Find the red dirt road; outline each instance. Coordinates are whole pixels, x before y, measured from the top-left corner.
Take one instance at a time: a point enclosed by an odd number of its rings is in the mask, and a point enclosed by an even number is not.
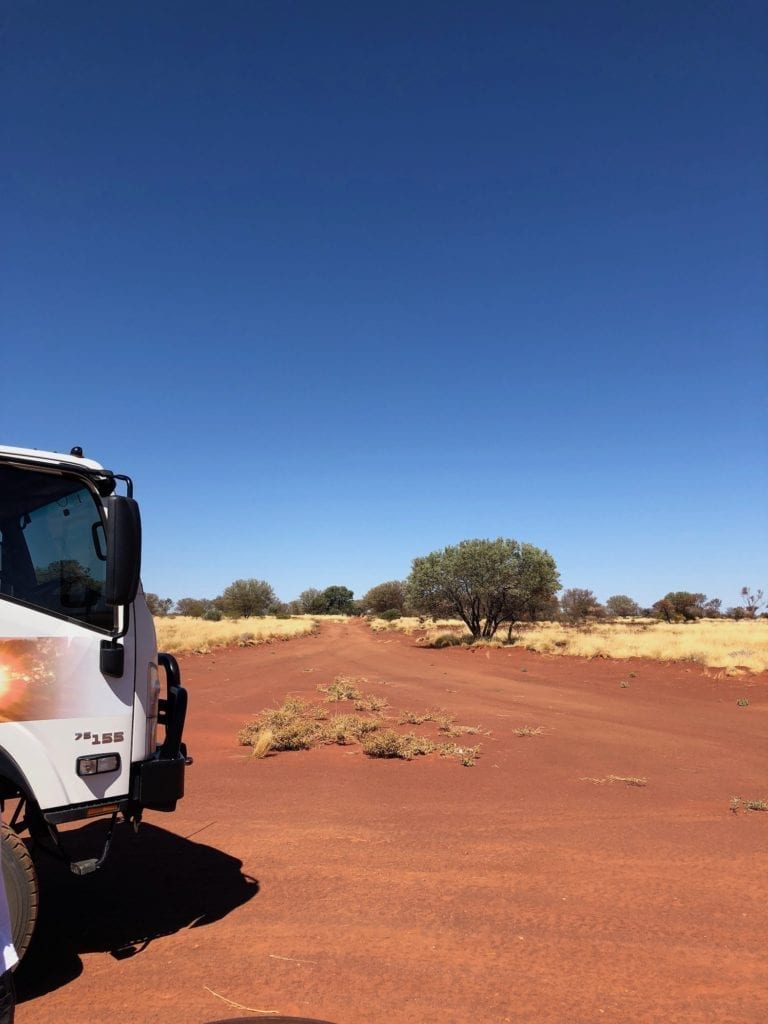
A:
[[[141,1024],[161,1020],[193,1024],[259,1015],[258,1010],[343,1024],[631,1024],[764,1024],[768,1020],[767,813],[730,809],[730,798],[768,799],[765,769],[768,677],[720,678],[694,666],[547,658],[516,649],[424,651],[399,634],[372,634],[362,622],[325,625],[317,636],[183,660],[190,692],[189,747],[196,760],[188,774],[187,795],[174,815],[151,814],[137,837],[123,827],[104,870],[79,880],[52,866],[43,872],[43,907],[38,935],[17,976],[20,999],[17,1024]],[[251,759],[234,737],[248,717],[291,692],[318,700],[317,686],[342,673],[367,678],[366,691],[387,697],[391,714],[443,706],[461,723],[483,726],[481,758],[473,769],[434,755],[409,762],[369,760],[351,745]],[[647,778],[647,786],[604,781],[610,776]],[[541,735],[517,737],[514,728],[542,727]],[[95,822],[82,831],[88,839],[104,826]],[[436,738],[433,724],[414,729]]]

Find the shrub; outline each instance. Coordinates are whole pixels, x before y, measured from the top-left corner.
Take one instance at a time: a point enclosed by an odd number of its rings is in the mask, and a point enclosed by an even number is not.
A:
[[[363,596],[360,602],[363,609],[379,615],[394,609],[403,614],[406,606],[406,591],[405,584],[401,581],[388,581],[372,588]]]
[[[370,734],[362,739],[363,750],[366,755],[376,758],[396,758],[409,760],[416,756],[428,754],[435,750],[435,743],[424,737],[418,737],[412,734],[401,735],[390,729],[386,729]]]
[[[462,646],[464,642],[463,637],[453,633],[442,634],[437,637],[428,645],[433,648],[438,649],[455,646]]]
[[[402,617],[402,614],[399,609],[392,608],[378,614],[377,618],[387,621],[393,621]]]
[[[221,621],[223,616],[221,611],[215,608],[211,608],[206,610],[202,616],[202,619],[206,621],[218,622]]]
[[[388,702],[385,698],[372,695],[366,695],[360,699],[355,701],[355,709],[359,711],[380,712],[389,706]]]
[[[357,742],[364,736],[376,731],[380,723],[370,719],[365,719],[358,716],[346,714],[340,714],[334,716],[323,724],[320,736],[322,742],[343,745],[350,741]]]
[[[441,757],[455,756],[463,766],[469,767],[474,766],[479,755],[480,750],[480,746],[466,747],[451,743],[440,743],[436,749],[437,749]]]
[[[340,675],[335,678],[334,682],[326,686],[322,685],[318,685],[317,689],[327,694],[326,700],[330,702],[350,700],[351,701],[362,700],[362,694],[357,685],[359,681],[356,678]]]
[[[389,728],[370,735],[363,740],[362,745],[365,755],[376,758],[399,758],[404,757],[401,736]]]
[[[299,698],[288,698],[281,706],[264,710],[255,720],[244,727],[238,735],[239,743],[256,748],[264,731],[270,730],[272,734],[271,750],[291,750],[308,749],[317,742],[322,728],[317,719],[317,710]]]

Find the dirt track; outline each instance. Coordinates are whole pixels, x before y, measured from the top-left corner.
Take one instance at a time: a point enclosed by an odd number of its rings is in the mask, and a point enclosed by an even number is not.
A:
[[[123,828],[106,868],[91,878],[73,879],[52,865],[42,874],[44,907],[36,940],[18,974],[18,1024],[145,1024],[160,1020],[191,1024],[255,1016],[258,1010],[343,1024],[585,1024],[600,1021],[622,1024],[763,1024],[768,1018],[768,920],[766,916],[768,813],[729,810],[731,796],[768,799],[765,757],[768,676],[721,680],[693,666],[546,658],[518,650],[424,650],[395,634],[371,634],[363,623],[325,626],[318,636],[184,660],[191,701],[188,741],[196,763],[188,772],[187,796],[174,815],[151,814],[137,837]],[[316,686],[341,673],[367,677],[367,690],[388,697],[392,713],[442,706],[463,722],[490,730],[474,769],[434,755],[409,762],[370,761],[355,747],[336,747],[253,760],[234,738],[249,715],[293,692],[317,699]],[[611,776],[648,779],[645,786],[593,781]],[[527,725],[543,728],[542,734],[521,739],[512,730]],[[87,839],[103,827],[95,822],[82,831]]]

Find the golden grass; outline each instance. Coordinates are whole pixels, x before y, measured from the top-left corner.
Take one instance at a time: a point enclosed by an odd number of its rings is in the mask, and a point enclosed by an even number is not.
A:
[[[643,777],[608,775],[607,777],[601,778],[590,777],[584,778],[580,781],[586,781],[598,785],[611,784],[617,782],[621,782],[628,786],[641,787],[647,786],[647,778]]]
[[[690,661],[737,675],[740,671],[759,672],[768,670],[768,621],[701,620],[690,624],[673,624],[651,621],[634,624],[629,622],[607,623],[578,628],[552,623],[541,623],[518,631],[520,644],[527,649],[548,654],[567,654],[582,657],[605,657],[618,659],[641,658],[663,661]]]
[[[762,672],[768,670],[768,620],[743,621],[707,619],[688,624],[671,624],[655,620],[625,620],[576,626],[554,623],[516,624],[513,630],[518,647],[550,655],[569,655],[588,658],[599,657],[619,659],[640,658],[662,661],[690,661],[734,675],[744,672]],[[404,618],[387,624],[376,619],[371,624],[373,631],[394,630],[417,636],[420,643],[429,644],[442,635],[452,633],[459,636],[466,633],[466,626],[455,619],[426,623],[416,618]],[[492,644],[499,644],[506,638],[507,628],[502,626]]]
[[[330,715],[325,704],[312,703],[297,696],[288,696],[281,705],[264,709],[238,732],[238,743],[251,747],[252,758],[263,758],[273,752],[307,750],[322,745],[338,745],[359,744],[364,754],[373,758],[396,758],[408,760],[438,751],[441,757],[453,755],[465,766],[473,766],[479,756],[480,746],[465,747],[452,743],[437,743],[428,737],[401,733],[387,726],[384,716],[366,706],[363,714],[339,713]],[[439,731],[453,737],[468,733],[476,734],[481,731],[479,726],[456,726],[452,717],[445,712],[428,713],[423,719],[437,723]],[[400,717],[399,725],[410,720],[408,714]],[[317,688],[328,694],[332,687],[324,686]],[[369,697],[366,703],[377,703],[376,699]]]
[[[280,619],[268,616],[262,618],[224,619],[219,622],[206,621],[200,618],[180,617],[161,617],[154,619],[159,649],[173,654],[184,653],[207,653],[215,648],[227,646],[251,646],[275,640],[286,640],[313,632],[317,626],[317,620],[310,616],[296,616],[289,619]]]

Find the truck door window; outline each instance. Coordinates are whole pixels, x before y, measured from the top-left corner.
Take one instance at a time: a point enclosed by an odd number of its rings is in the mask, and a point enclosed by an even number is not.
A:
[[[0,570],[0,592],[18,600],[102,629],[113,629],[115,612],[104,601],[106,566],[104,555],[106,548],[101,511],[92,492],[80,480],[8,467],[0,469],[0,540],[2,547]]]

